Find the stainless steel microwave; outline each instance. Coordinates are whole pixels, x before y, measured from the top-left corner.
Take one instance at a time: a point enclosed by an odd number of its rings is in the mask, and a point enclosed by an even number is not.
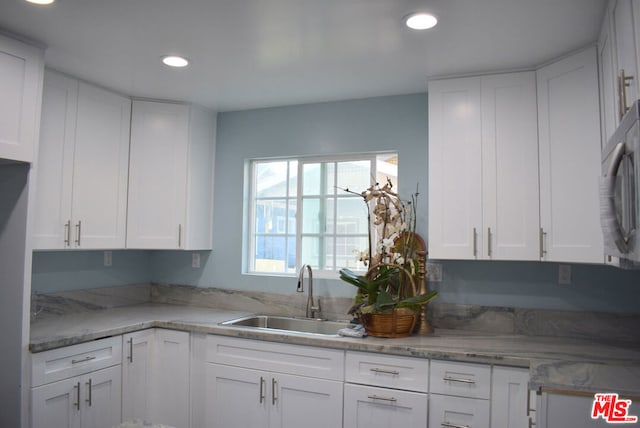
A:
[[[616,130],[605,146],[602,153],[602,173],[600,185],[601,205],[601,222],[603,233],[606,262],[625,268],[640,268],[640,113],[640,100],[636,100],[625,114]]]

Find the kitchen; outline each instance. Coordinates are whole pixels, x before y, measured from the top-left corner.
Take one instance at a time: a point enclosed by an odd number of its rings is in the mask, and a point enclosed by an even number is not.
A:
[[[133,285],[157,284],[156,292],[171,284],[259,293],[294,294],[295,277],[245,275],[242,263],[242,203],[243,171],[239,166],[247,159],[293,154],[300,156],[381,150],[395,149],[399,151],[401,192],[408,193],[418,181],[421,189],[428,189],[427,148],[424,142],[429,132],[427,125],[428,103],[425,95],[427,77],[520,69],[532,69],[596,42],[603,19],[605,2],[599,1],[588,6],[580,5],[581,14],[568,24],[574,33],[584,32],[580,42],[553,41],[556,51],[539,54],[522,65],[494,58],[480,58],[472,51],[483,46],[447,46],[453,50],[476,61],[464,68],[453,62],[456,58],[444,58],[436,68],[420,72],[422,87],[406,87],[394,80],[395,87],[369,95],[351,79],[352,90],[345,85],[337,91],[342,96],[313,93],[312,86],[289,76],[294,86],[287,102],[276,101],[273,88],[248,86],[242,94],[261,94],[252,101],[248,98],[235,105],[211,107],[218,111],[214,191],[213,251],[197,250],[202,268],[193,268],[193,251],[111,250],[111,266],[105,266],[105,251],[36,251],[33,257],[20,262],[5,260],[9,267],[23,265],[25,281],[37,295],[63,294],[86,289],[101,289],[100,293],[117,295],[119,289]],[[570,263],[571,284],[558,285],[559,264],[554,262],[442,260],[443,282],[433,284],[441,292],[437,302],[443,305],[468,305],[468,311],[489,307],[553,311],[563,322],[576,316],[581,322],[594,317],[590,313],[607,314],[608,320],[598,325],[636,326],[638,312],[635,286],[639,278],[637,272],[590,264]],[[82,65],[68,66],[63,62],[47,65],[94,83],[116,87],[116,83],[107,84],[108,67],[99,59],[93,75],[85,72]],[[328,299],[350,297],[352,291],[337,281],[320,277],[315,280],[317,297]],[[126,87],[135,83],[122,83],[118,92],[143,98],[187,99],[171,91],[184,84],[182,74],[161,96],[157,93],[133,92]],[[31,36],[29,28],[16,28],[7,14],[0,26],[14,33]],[[410,69],[411,61],[406,59],[394,69],[385,71],[410,80],[403,68]],[[418,36],[403,33],[415,51],[423,53]],[[3,325],[13,325],[31,310],[25,309],[3,321]],[[423,236],[428,236],[426,210],[418,228]],[[15,343],[28,343],[28,326],[25,331],[17,332],[27,338],[14,338]],[[329,79],[309,70],[309,79]],[[5,300],[15,310],[17,298],[13,296]],[[421,207],[426,207],[428,192],[424,190]],[[13,165],[23,179],[25,167]],[[34,38],[44,43],[50,43],[43,34]],[[272,72],[271,79],[282,86],[282,81]],[[157,74],[169,79],[174,79],[164,70]],[[202,103],[195,93],[188,99]],[[478,41],[490,45],[493,38]],[[58,61],[75,59],[61,55]],[[465,328],[480,328],[471,322]],[[40,28],[42,22],[38,21],[31,28]],[[368,64],[374,68],[382,65],[374,62]],[[221,99],[226,91],[217,89]],[[237,78],[246,77],[243,69]],[[26,296],[25,308],[31,308]],[[469,14],[480,12],[472,7]],[[248,70],[256,64],[246,63]],[[381,39],[378,44],[392,43]],[[499,316],[490,311],[488,316]]]

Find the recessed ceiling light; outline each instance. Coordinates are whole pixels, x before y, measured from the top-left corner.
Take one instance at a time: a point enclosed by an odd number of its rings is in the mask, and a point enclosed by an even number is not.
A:
[[[433,28],[438,22],[436,17],[430,14],[424,13],[415,13],[410,15],[405,18],[405,23],[409,28],[417,30],[423,30]]]
[[[189,64],[189,62],[186,58],[178,56],[173,55],[163,56],[162,62],[166,65],[172,67],[180,68],[185,67]]]
[[[47,5],[51,4],[55,2],[55,0],[26,0],[27,2],[39,5]]]

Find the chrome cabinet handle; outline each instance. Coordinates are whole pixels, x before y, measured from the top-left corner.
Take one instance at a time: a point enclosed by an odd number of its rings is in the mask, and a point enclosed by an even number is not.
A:
[[[473,256],[476,257],[477,257],[477,231],[475,227],[473,229]]]
[[[491,245],[492,235],[491,229],[489,226],[487,229],[488,235],[488,239],[487,246],[488,256],[491,256],[492,254],[492,249]]]
[[[473,428],[469,425],[464,425],[454,424],[447,421],[446,422],[442,422],[441,425],[442,427],[451,428]]]
[[[128,340],[129,346],[129,354],[128,359],[130,363],[133,363],[133,339],[132,337]]]
[[[276,405],[277,397],[277,392],[276,394],[277,388],[277,382],[274,377],[273,379],[272,377],[272,405],[274,406]]]
[[[181,248],[182,244],[182,226],[183,225],[179,224],[178,231],[178,248]]]
[[[544,258],[544,257],[547,253],[547,251],[545,247],[546,236],[547,234],[542,227],[541,227],[539,231],[539,242],[540,254],[540,258]]]
[[[72,360],[71,362],[72,364],[76,364],[89,361],[96,359],[96,357],[94,356],[88,356],[83,359],[77,360]]]
[[[75,385],[74,384],[74,389],[76,389],[76,402],[72,404],[79,412],[80,408],[80,382],[76,382],[78,383]]]
[[[370,371],[372,372],[386,374],[395,375],[399,375],[400,373],[399,371],[393,370],[388,370],[377,368],[371,368]]]
[[[265,398],[264,392],[265,380],[261,375],[260,380],[259,399],[259,403],[262,404]]]
[[[442,380],[450,382],[455,382],[469,384],[475,384],[476,382],[475,380],[463,378],[458,378],[447,376],[446,376],[442,378],[444,379]]]
[[[81,221],[79,220],[75,227],[76,227],[76,238],[74,242],[75,242],[77,246],[80,246],[81,244]]]
[[[69,220],[65,223],[64,227],[65,231],[64,232],[65,236],[64,243],[66,247],[69,247],[70,246],[71,230],[70,232],[71,224],[71,220]]]
[[[624,115],[629,109],[627,103],[626,88],[631,87],[630,81],[635,78],[632,76],[627,76],[624,69],[621,69],[618,77],[619,107],[619,113],[620,121]]]
[[[86,385],[88,386],[88,399],[84,400],[88,403],[89,408],[90,407],[92,406],[92,380],[90,377],[87,383],[86,381]]]
[[[388,397],[373,395],[368,395],[368,398],[372,400],[379,400],[393,402],[397,402],[397,399],[394,397]]]

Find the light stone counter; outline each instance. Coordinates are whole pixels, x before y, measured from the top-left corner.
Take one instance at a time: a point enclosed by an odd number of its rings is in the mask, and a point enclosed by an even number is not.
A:
[[[44,318],[34,321],[31,326],[30,350],[36,352],[148,328],[156,327],[296,344],[427,358],[526,367],[530,368],[531,388],[547,388],[601,392],[608,391],[640,397],[640,345],[637,343],[491,333],[460,330],[436,329],[435,334],[398,339],[364,338],[351,338],[281,333],[220,326],[220,322],[250,314],[247,312],[165,304],[148,303]]]

